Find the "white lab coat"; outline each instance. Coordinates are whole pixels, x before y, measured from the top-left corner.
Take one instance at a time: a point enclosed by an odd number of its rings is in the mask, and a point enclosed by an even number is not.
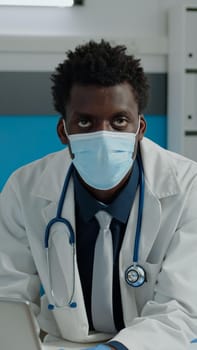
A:
[[[30,300],[35,306],[39,295],[40,283],[42,283],[46,294],[42,299],[41,308],[33,306],[41,327],[52,335],[76,342],[104,341],[111,338],[122,343],[131,350],[185,350],[189,344],[189,340],[197,336],[197,164],[176,154],[166,151],[144,137],[141,143],[141,150],[145,176],[145,195],[139,254],[139,263],[145,268],[147,275],[147,281],[142,287],[132,288],[125,283],[124,273],[127,267],[131,265],[133,254],[134,234],[136,225],[138,208],[138,191],[131,211],[120,254],[120,282],[123,312],[126,328],[115,335],[103,334],[89,334],[87,318],[77,266],[75,273],[75,293],[74,298],[77,302],[77,308],[68,308],[51,311],[47,309],[48,302],[54,303],[50,296],[50,289],[47,271],[46,254],[44,246],[44,235],[46,224],[56,215],[57,205],[67,170],[70,164],[70,158],[67,149],[50,155],[18,170],[11,176],[0,196],[0,295],[7,296],[20,297]],[[63,208],[63,216],[69,220],[75,231],[75,218],[73,194],[73,183],[71,179]],[[71,283],[69,273],[71,266],[65,267],[65,278]],[[56,237],[61,237],[60,229],[57,224],[53,230],[59,233]],[[71,250],[69,244],[64,253],[71,257]]]

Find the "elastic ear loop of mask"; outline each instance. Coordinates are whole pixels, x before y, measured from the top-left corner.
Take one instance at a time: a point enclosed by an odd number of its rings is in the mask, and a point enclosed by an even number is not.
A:
[[[135,135],[136,137],[138,134],[140,129],[140,125],[141,115],[139,115],[138,127],[136,132]]]
[[[138,134],[140,129],[140,125],[141,115],[139,115],[139,118],[137,130],[135,134],[135,143],[134,150],[132,155],[132,159],[134,157],[136,145],[136,138]]]
[[[73,154],[72,150],[69,137],[66,126],[65,120],[63,118],[62,120],[64,128],[64,131],[67,138],[69,142],[68,141],[68,145],[70,152],[72,160],[74,157],[74,152]]]

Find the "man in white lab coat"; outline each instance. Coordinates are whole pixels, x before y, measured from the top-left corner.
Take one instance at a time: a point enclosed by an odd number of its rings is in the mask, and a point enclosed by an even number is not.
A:
[[[123,46],[112,46],[104,40],[99,43],[90,42],[69,52],[65,60],[52,76],[54,105],[62,117],[58,125],[58,133],[63,143],[69,146],[64,150],[47,156],[16,171],[7,182],[0,197],[0,296],[25,298],[31,302],[41,328],[48,334],[47,339],[63,339],[69,342],[85,343],[79,347],[84,348],[94,341],[99,348],[142,350],[185,350],[197,331],[197,163],[163,149],[144,137],[146,123],[142,113],[147,103],[148,87],[147,80],[138,60],[127,54]],[[101,225],[97,213],[111,218],[106,229],[108,239],[98,254],[97,245]],[[65,193],[62,187],[68,174]],[[104,261],[105,270],[101,269]]]

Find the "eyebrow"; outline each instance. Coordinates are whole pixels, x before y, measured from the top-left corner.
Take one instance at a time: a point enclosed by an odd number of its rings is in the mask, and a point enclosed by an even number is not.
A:
[[[130,112],[127,110],[122,110],[118,111],[112,114],[111,117],[114,117],[112,118],[120,116],[124,114],[129,117],[133,117],[134,115]],[[81,112],[75,111],[73,114],[79,117],[84,117],[89,118],[98,117],[98,115],[88,113],[84,112]]]

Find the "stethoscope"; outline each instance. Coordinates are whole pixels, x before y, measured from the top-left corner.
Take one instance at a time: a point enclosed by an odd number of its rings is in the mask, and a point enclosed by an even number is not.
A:
[[[77,305],[73,299],[75,288],[75,278],[74,274],[75,268],[74,249],[75,243],[75,236],[74,231],[70,222],[66,219],[62,217],[62,211],[66,194],[71,176],[74,168],[73,164],[71,164],[64,182],[63,188],[60,197],[57,209],[56,217],[52,218],[47,225],[45,233],[45,246],[47,253],[47,261],[49,282],[51,290],[51,296],[54,297],[54,292],[52,286],[52,282],[49,259],[49,255],[48,251],[50,234],[52,226],[57,223],[61,223],[66,226],[68,234],[69,242],[73,250],[73,282],[72,291],[68,301],[66,302],[65,306],[76,307]],[[143,285],[146,280],[146,274],[145,270],[142,266],[138,264],[139,246],[140,241],[141,229],[142,218],[144,202],[144,176],[142,164],[141,160],[138,160],[139,170],[139,199],[138,214],[134,245],[133,264],[128,267],[125,272],[125,280],[128,285],[134,287],[139,287]],[[55,307],[53,306],[60,307],[55,303],[49,304],[49,308],[53,309]]]
[[[138,213],[136,230],[135,235],[134,249],[133,258],[133,264],[126,269],[125,274],[125,280],[129,286],[135,287],[139,287],[143,285],[146,280],[146,274],[145,270],[142,266],[138,264],[139,253],[139,249],[141,230],[142,218],[144,202],[144,191],[145,185],[143,168],[142,164],[141,157],[137,158],[137,159],[139,167],[139,198]]]

